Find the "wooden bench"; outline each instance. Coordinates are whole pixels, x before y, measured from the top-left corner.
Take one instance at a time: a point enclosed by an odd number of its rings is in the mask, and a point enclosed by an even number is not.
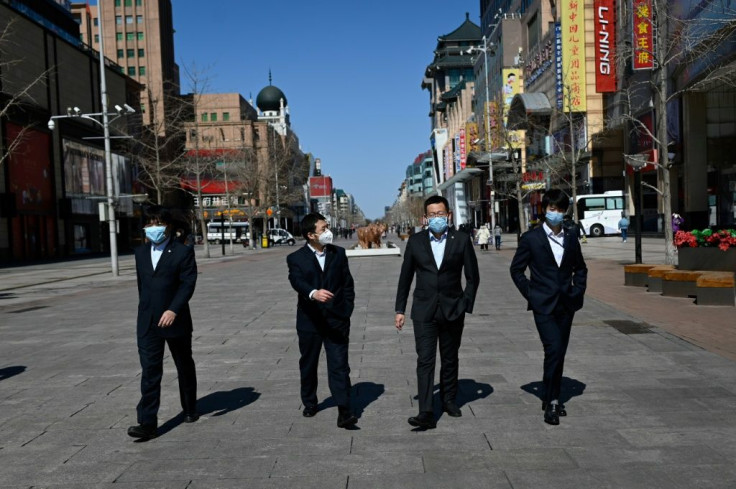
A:
[[[706,272],[704,271],[680,270],[675,269],[664,273],[662,279],[662,295],[673,297],[697,297],[697,289],[696,284],[699,277]]]
[[[649,269],[647,273],[647,281],[648,291],[651,292],[662,293],[662,278],[665,273],[671,271],[675,269],[673,265],[658,265]]]
[[[624,266],[625,278],[625,285],[630,286],[636,286],[643,287],[647,286],[648,280],[648,271],[656,265],[638,264],[630,264]]]
[[[725,305],[734,306],[736,297],[736,281],[735,274],[731,272],[711,271],[701,273],[696,282],[696,293],[697,297],[696,301],[698,305]]]

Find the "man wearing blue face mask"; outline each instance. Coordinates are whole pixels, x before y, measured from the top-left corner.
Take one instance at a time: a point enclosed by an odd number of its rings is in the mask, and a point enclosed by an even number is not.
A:
[[[191,346],[193,325],[188,303],[194,292],[197,278],[197,268],[193,248],[185,245],[174,238],[171,213],[155,205],[147,210],[148,223],[145,227],[146,243],[135,250],[136,270],[139,299],[137,322],[137,344],[142,371],[141,380],[141,398],[137,408],[137,425],[129,427],[127,435],[142,440],[147,440],[157,436],[157,414],[160,404],[160,387],[163,371],[164,344],[168,345],[177,370],[181,404],[185,423],[197,421],[196,398],[197,381]]]
[[[443,411],[452,417],[460,417],[462,413],[456,402],[459,366],[458,355],[466,313],[472,313],[479,282],[479,270],[472,242],[468,234],[450,227],[449,222],[452,217],[447,199],[440,196],[433,196],[424,201],[425,217],[428,228],[411,236],[407,242],[396,295],[395,310],[395,327],[401,331],[405,322],[405,311],[411,284],[416,274],[416,281],[411,312],[417,355],[417,374],[419,415],[408,418],[409,425],[428,430],[437,426],[433,408],[433,396],[436,353],[438,342],[441,360],[440,379],[440,395]],[[467,287],[462,287],[463,270]]]
[[[538,333],[544,349],[542,408],[544,412],[544,421],[553,425],[559,425],[559,417],[568,415],[560,401],[561,381],[574,313],[582,308],[587,278],[587,269],[576,234],[572,229],[563,229],[562,222],[569,205],[569,199],[560,189],[550,189],[543,195],[542,206],[545,213],[544,223],[528,232],[522,236],[510,267],[511,278],[528,303],[528,310],[532,310]],[[527,267],[531,273],[528,279],[525,273]]]

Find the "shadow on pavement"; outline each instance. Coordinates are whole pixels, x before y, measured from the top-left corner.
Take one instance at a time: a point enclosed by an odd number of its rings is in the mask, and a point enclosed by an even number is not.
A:
[[[254,402],[262,395],[251,387],[243,387],[227,391],[220,391],[211,393],[197,400],[197,410],[200,415],[221,416],[246,406]],[[164,434],[173,429],[182,423],[184,419],[184,414],[180,413],[159,427],[159,436]]]
[[[359,418],[363,412],[370,404],[378,399],[385,391],[384,385],[371,382],[360,382],[353,385],[351,391],[351,402],[354,413]],[[337,406],[331,395],[318,404],[318,409],[321,411],[325,409]]]
[[[461,407],[468,403],[485,398],[492,394],[494,390],[492,386],[486,383],[480,383],[470,379],[460,379],[458,382],[458,392],[456,400],[456,404]]]
[[[584,392],[586,385],[580,381],[563,376],[561,386],[560,398],[559,400],[562,404],[568,401],[573,397],[580,396]],[[521,389],[538,397],[540,401],[543,400],[543,391],[544,389],[543,382],[537,381],[521,386]]]
[[[24,372],[26,370],[26,366],[13,366],[0,369],[0,381],[5,380],[9,378]]]

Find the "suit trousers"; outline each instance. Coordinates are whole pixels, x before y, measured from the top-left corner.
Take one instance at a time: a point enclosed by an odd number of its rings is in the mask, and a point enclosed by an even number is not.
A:
[[[345,332],[339,329],[326,328],[318,332],[313,332],[298,330],[299,347],[301,356],[299,362],[301,385],[301,399],[304,406],[316,406],[318,402],[317,394],[318,380],[317,374],[320,354],[324,345],[328,374],[328,385],[334,401],[340,407],[349,407],[351,383],[349,375],[350,371],[348,359],[349,337],[349,329],[345,328]]]
[[[145,335],[138,337],[138,350],[142,369],[141,384],[141,399],[137,407],[137,415],[139,424],[157,425],[157,414],[160,404],[160,387],[163,374],[163,362],[165,343],[168,345],[177,370],[181,405],[184,413],[196,413],[197,385],[196,372],[191,350],[192,339],[191,335],[169,338],[163,338],[155,334],[154,330],[149,330]]]
[[[534,313],[534,318],[537,330],[544,349],[543,384],[544,384],[543,401],[547,403],[553,400],[559,400],[565,357],[568,346],[574,313],[569,311],[559,303],[551,314],[544,314]]]
[[[454,401],[457,395],[459,366],[458,354],[464,325],[464,315],[453,321],[446,321],[439,307],[437,307],[433,318],[430,322],[418,321],[413,322],[416,349],[417,353],[417,376],[419,412],[433,412],[433,400],[434,380],[437,346],[439,342],[441,364],[440,373],[440,396],[442,402]]]

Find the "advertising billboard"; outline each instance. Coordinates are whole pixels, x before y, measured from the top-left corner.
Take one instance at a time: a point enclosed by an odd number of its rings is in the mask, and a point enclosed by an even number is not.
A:
[[[566,88],[566,92],[563,97],[564,111],[583,112],[587,110],[586,85],[585,33],[585,9],[584,2],[579,0],[566,0],[561,3],[561,30],[562,52],[562,80]]]
[[[332,181],[331,177],[327,176],[320,176],[316,177],[309,177],[310,198],[330,197],[332,192]]]
[[[616,91],[615,48],[616,43],[615,8],[615,0],[594,0],[595,49],[596,91],[600,93]]]

